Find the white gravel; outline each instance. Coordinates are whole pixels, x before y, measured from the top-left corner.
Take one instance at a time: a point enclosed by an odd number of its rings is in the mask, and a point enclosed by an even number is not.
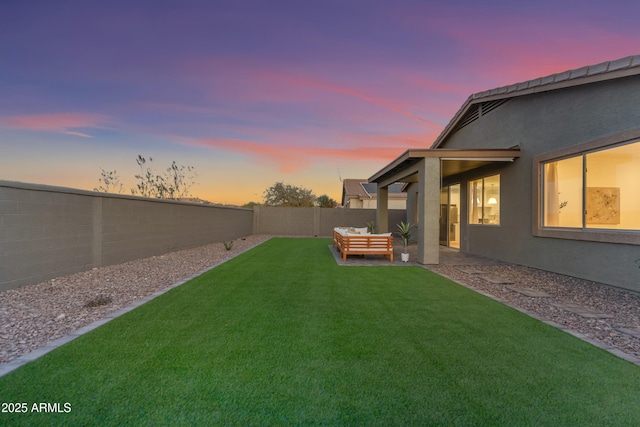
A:
[[[0,293],[0,363],[8,362],[127,306],[139,299],[164,289],[177,282],[229,259],[270,238],[264,235],[253,235],[235,241],[232,250],[227,251],[222,243],[215,244],[100,268],[14,289]],[[473,265],[468,268],[481,271],[486,275],[508,279],[513,284],[492,284],[480,278],[481,274],[463,273],[464,266],[440,265],[429,269],[510,305],[584,335],[596,341],[640,359],[640,294],[570,277],[516,265]],[[563,303],[573,303],[614,316],[610,319],[588,319],[555,306]],[[525,287],[545,292],[550,297],[528,297],[512,290],[508,287]],[[628,330],[637,330],[638,337],[629,334]],[[91,302],[107,304],[88,307]]]

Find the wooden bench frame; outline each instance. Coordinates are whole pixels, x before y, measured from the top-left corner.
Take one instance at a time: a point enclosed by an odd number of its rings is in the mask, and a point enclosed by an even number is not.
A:
[[[389,235],[371,234],[366,234],[358,235],[343,233],[333,230],[333,244],[339,252],[342,259],[346,262],[347,255],[380,255],[389,256],[390,262],[393,262],[393,236]]]

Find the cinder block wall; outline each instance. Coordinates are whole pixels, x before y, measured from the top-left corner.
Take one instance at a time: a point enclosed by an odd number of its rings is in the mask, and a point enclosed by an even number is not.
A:
[[[376,219],[376,209],[344,209],[322,208],[317,207],[309,208],[271,207],[262,206],[254,206],[254,234],[267,234],[288,236],[311,236],[328,237],[332,235],[333,228],[339,226],[365,227],[367,223]],[[406,221],[406,210],[389,210],[389,222],[388,226],[390,231],[396,231],[396,225],[401,221]]]
[[[277,207],[269,207],[256,205],[253,209],[254,210],[253,227],[253,234],[266,234],[284,236],[314,236],[314,210],[320,208],[299,208]]]
[[[50,186],[0,181],[0,291],[106,265],[113,264],[221,241],[233,239],[252,234],[253,212],[247,209],[219,207],[118,195],[114,195]]]
[[[101,261],[99,242],[94,237],[99,228],[100,224],[94,220],[94,212],[99,209],[99,198],[59,191],[41,191],[45,186],[23,186],[0,182],[0,291],[8,289],[24,284],[35,283],[46,279],[89,269],[100,265]]]
[[[252,234],[252,211],[248,209],[221,207],[148,199],[102,198],[102,264],[107,265],[169,252],[237,238]]]
[[[372,209],[284,208],[257,206],[253,210],[202,205],[121,195],[115,195],[43,185],[0,181],[0,291],[94,268],[241,237],[253,234],[329,237],[335,226],[365,227],[369,221],[375,221],[376,211]],[[406,212],[402,210],[389,210],[389,230],[395,231],[397,222],[406,221]]]

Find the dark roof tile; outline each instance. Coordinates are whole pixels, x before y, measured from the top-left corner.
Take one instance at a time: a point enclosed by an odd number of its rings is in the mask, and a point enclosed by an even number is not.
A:
[[[506,92],[508,93],[511,93],[517,91],[518,89],[518,84],[513,84],[509,86],[508,87]]]
[[[549,84],[554,82],[555,76],[556,75],[549,75],[551,76],[546,76],[541,78],[541,85],[544,85]]]
[[[566,72],[559,73],[554,75],[555,79],[554,78],[554,82],[559,82],[564,81],[570,79],[571,75],[571,71],[564,71]]]
[[[609,64],[610,63],[607,62],[603,63],[592,65],[587,68],[589,68],[588,75],[594,75],[603,73],[607,72],[607,71]]]
[[[632,62],[632,57],[628,57],[624,58],[612,61],[609,64],[608,71],[613,71],[626,68],[629,68]]]
[[[538,79],[531,80],[529,83],[529,88],[531,88],[536,87],[541,85],[541,78],[536,78]]]
[[[586,66],[575,70],[570,71],[570,78],[574,78],[583,77],[587,75],[589,68],[590,67]]]

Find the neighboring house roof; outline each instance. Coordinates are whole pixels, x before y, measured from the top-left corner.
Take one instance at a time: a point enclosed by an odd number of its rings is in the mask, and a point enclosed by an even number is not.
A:
[[[404,186],[402,183],[399,183],[388,186],[388,196],[391,198],[406,198],[406,194],[402,191]],[[360,183],[365,190],[372,198],[376,198],[377,194],[377,184],[373,183],[368,183],[368,180],[364,180]]]
[[[356,198],[361,200],[376,199],[377,197],[377,184],[373,183],[369,183],[367,179],[344,179],[343,183],[342,204],[345,205],[348,199]],[[389,198],[396,198],[401,199],[406,198],[406,193],[402,192],[403,188],[403,184],[401,183],[389,185]]]
[[[640,54],[566,71],[527,81],[480,92],[471,95],[465,102],[432,145],[431,149],[438,148],[450,134],[476,120],[483,114],[487,113],[515,97],[597,82],[640,74]]]
[[[343,179],[343,203],[345,196],[351,198],[355,197],[360,198],[370,198],[370,195],[365,189],[362,185],[362,183],[366,183],[368,181],[365,179]]]

